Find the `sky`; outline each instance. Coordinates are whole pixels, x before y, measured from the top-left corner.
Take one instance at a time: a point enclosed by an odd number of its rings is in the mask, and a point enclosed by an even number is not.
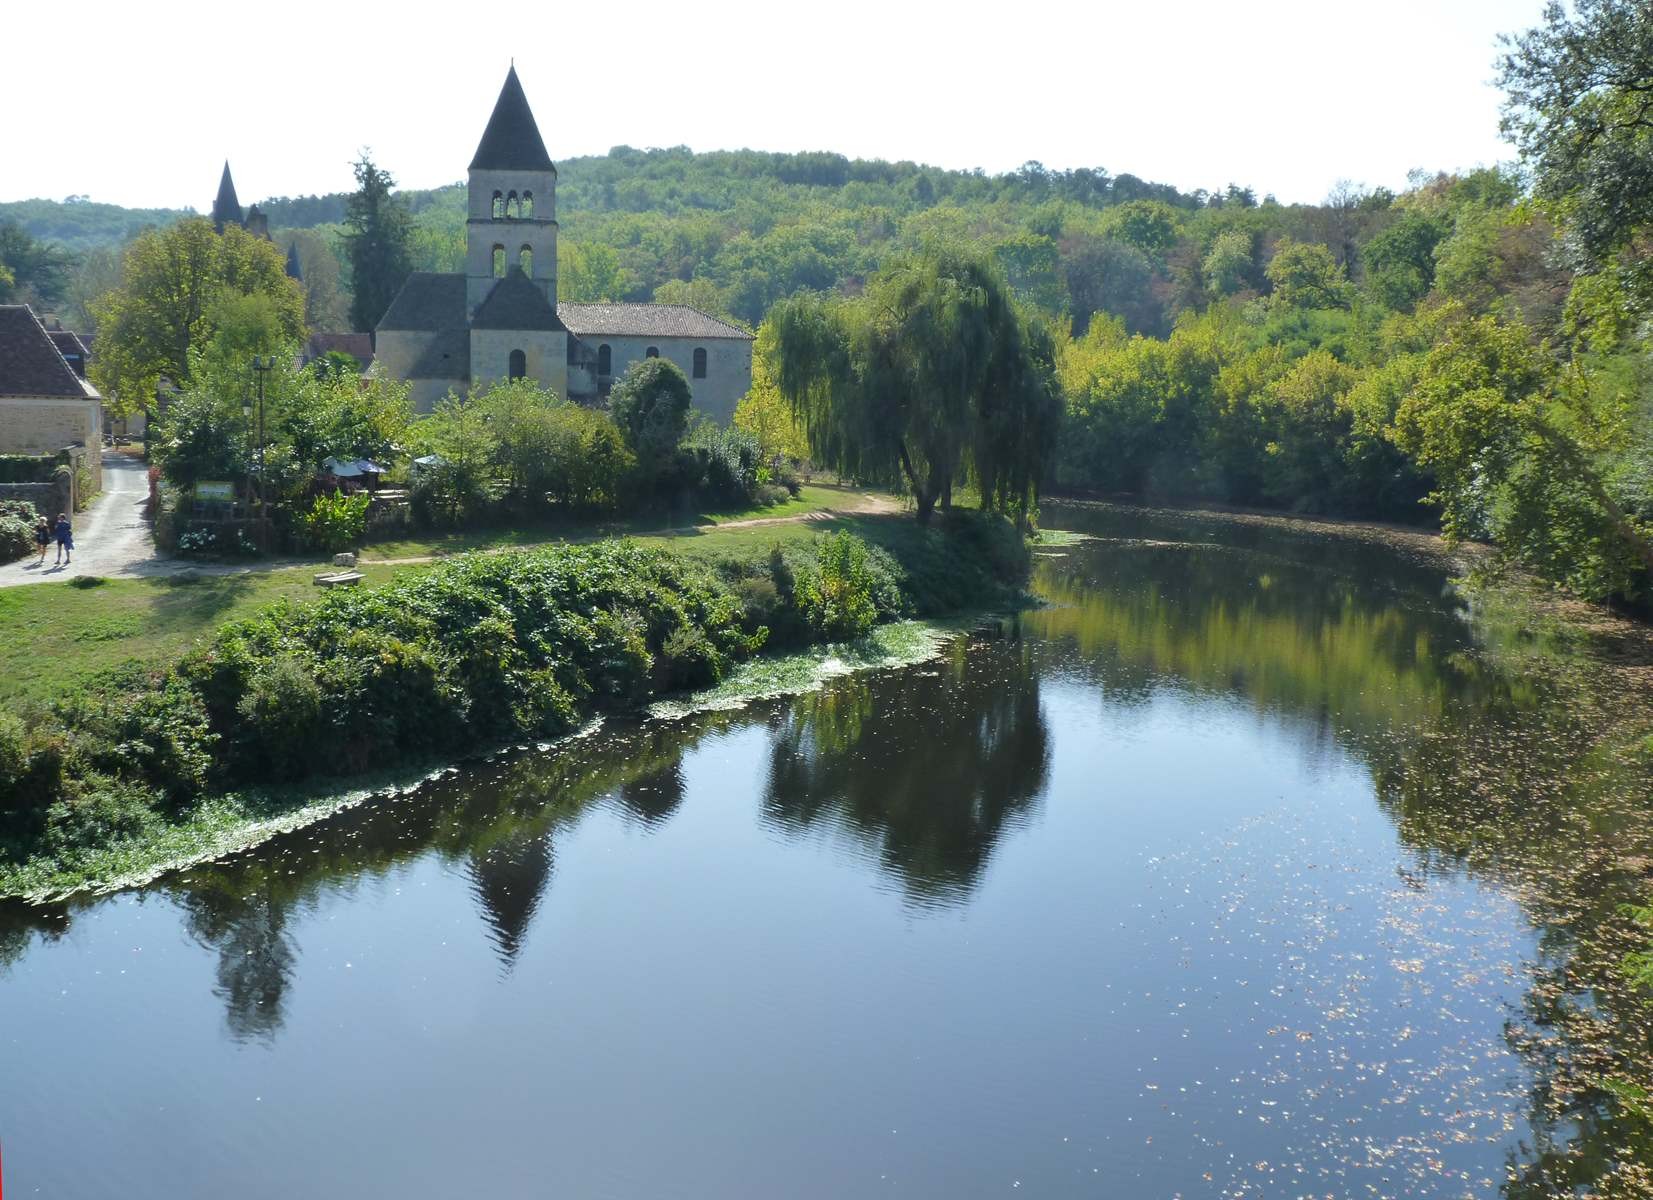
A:
[[[0,83],[10,102],[0,126],[0,200],[77,195],[129,206],[209,209],[226,157],[242,202],[350,189],[352,161],[363,147],[405,187],[435,187],[461,179],[513,58],[553,159],[604,153],[613,145],[812,151],[1002,172],[1034,159],[1051,168],[1098,167],[1192,190],[1238,183],[1287,202],[1321,200],[1338,180],[1401,189],[1412,168],[1457,170],[1514,158],[1498,134],[1497,36],[1536,24],[1543,0],[1250,0],[1012,0],[999,4],[897,0],[642,2],[581,6],[529,1],[453,4],[293,0],[270,4],[86,0],[72,7],[20,3],[6,16],[10,45]]]

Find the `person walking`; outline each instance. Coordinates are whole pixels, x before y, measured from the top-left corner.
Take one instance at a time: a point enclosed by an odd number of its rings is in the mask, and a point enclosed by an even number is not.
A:
[[[44,514],[37,514],[34,533],[38,549],[37,565],[43,565],[44,556],[52,541],[51,527]]]
[[[72,530],[67,513],[60,513],[55,526],[55,536],[58,552],[57,565],[67,565],[70,561],[73,544]]]

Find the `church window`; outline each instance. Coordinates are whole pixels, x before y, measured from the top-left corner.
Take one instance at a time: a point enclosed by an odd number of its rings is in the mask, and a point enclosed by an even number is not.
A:
[[[696,348],[693,353],[692,377],[696,379],[704,379],[707,375],[707,351],[703,348]]]
[[[503,245],[495,244],[492,248],[492,273],[494,277],[499,278],[504,276],[506,267],[506,253]]]
[[[612,374],[612,353],[611,346],[605,343],[598,346],[597,363],[597,373],[604,376]]]
[[[524,274],[532,278],[532,251],[530,246],[524,245],[519,249],[518,264]]]
[[[514,349],[510,352],[508,372],[510,379],[520,379],[526,375],[526,359],[525,352],[520,349]]]
[[[519,207],[517,193],[513,190],[508,194],[506,202],[506,217],[509,219],[516,219],[519,214]]]
[[[492,218],[496,220],[504,218],[505,212],[505,202],[501,192],[495,191],[492,197]]]
[[[658,348],[654,346],[648,346],[644,355],[649,358],[657,358],[659,354]]]
[[[520,204],[520,214],[522,218],[526,219],[531,217],[533,212],[533,198],[531,192],[526,191],[522,193]]]

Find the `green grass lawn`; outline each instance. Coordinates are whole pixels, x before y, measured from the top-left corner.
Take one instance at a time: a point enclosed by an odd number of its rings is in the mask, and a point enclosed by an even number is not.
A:
[[[280,597],[311,600],[323,593],[312,584],[315,564],[239,574],[108,580],[88,588],[68,582],[0,588],[0,702],[48,699],[83,686],[103,672],[133,660],[155,665],[172,661],[225,622],[251,613]],[[878,541],[914,523],[908,517],[852,516],[841,519],[719,529],[686,527],[677,533],[638,537],[639,541],[705,560],[761,554],[774,545],[804,544],[832,528],[847,527]],[[733,514],[697,514],[703,523],[797,514],[852,504],[854,494],[842,488],[809,487],[791,504]],[[531,544],[549,539],[522,531],[436,551],[430,541],[398,543],[394,554],[375,546],[381,558],[457,552],[463,549]],[[368,559],[363,561],[364,587],[381,584],[399,573],[429,569],[421,564],[392,565]],[[603,531],[569,525],[563,537],[602,537]],[[639,520],[637,527],[659,531],[661,523]]]
[[[724,524],[734,521],[791,517],[856,504],[858,493],[851,489],[826,485],[805,485],[797,498],[765,508],[747,507],[725,511],[690,508],[673,511],[655,511],[621,519],[597,520],[563,517],[518,526],[510,529],[456,531],[375,542],[363,548],[362,560],[368,562],[460,553],[472,550],[534,545],[559,540],[580,540],[609,536],[624,536],[666,529],[691,529],[697,526]]]

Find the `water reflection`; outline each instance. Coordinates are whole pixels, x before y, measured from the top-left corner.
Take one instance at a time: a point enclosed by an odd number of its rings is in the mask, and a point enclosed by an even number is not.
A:
[[[778,712],[762,801],[765,821],[799,834],[821,824],[840,828],[864,845],[915,902],[932,905],[966,901],[1005,830],[1023,819],[1046,786],[1051,745],[1041,706],[1038,675],[1023,647],[960,640],[940,662],[895,676],[851,677]]]
[[[591,969],[552,994],[564,1006],[609,986],[584,1020],[614,1019],[607,1046],[665,1035],[639,1066],[617,1047],[601,1069],[635,1081],[698,1079],[708,1068],[678,1022],[715,1037],[707,1012],[789,1013],[785,1053],[744,1069],[774,1071],[768,1091],[808,1078],[834,1121],[872,1090],[901,1091],[929,1071],[991,1074],[993,1050],[966,1031],[1003,1028],[1027,998],[992,991],[1009,960],[1054,991],[1036,997],[1067,1040],[1003,1037],[1008,1062],[1026,1048],[1038,1072],[997,1064],[1009,1100],[975,1131],[1011,1125],[1015,1109],[1063,1126],[1144,1124],[1152,1118],[1108,1072],[1132,1057],[1128,1046],[1068,1069],[1114,1013],[1152,1034],[1164,989],[1205,1010],[1161,1046],[1229,1064],[1216,1088],[1300,1087],[1315,1091],[1287,1129],[1226,1119],[1261,1090],[1207,1110],[1188,1154],[1268,1141],[1299,1154],[1325,1119],[1355,1141],[1414,1136],[1452,1054],[1477,1053],[1474,1095],[1500,1122],[1482,1146],[1451,1150],[1512,1198],[1633,1191],[1653,1160],[1653,1125],[1631,1119],[1610,1088],[1651,1074],[1653,1012],[1613,968],[1632,943],[1622,905],[1645,899],[1653,873],[1648,771],[1614,735],[1645,696],[1458,597],[1439,562],[1379,544],[1202,519],[1105,511],[1053,516],[1104,536],[1041,560],[1036,584],[1052,605],[1026,614],[1004,639],[962,638],[941,658],[912,669],[848,676],[811,695],[673,722],[616,723],[567,747],[488,762],[158,885],[180,912],[184,932],[213,955],[210,986],[232,1041],[314,1054],[296,992],[325,990],[311,918],[332,919],[434,865],[420,920],[462,912],[469,976],[421,993],[411,1006],[494,998],[504,1019],[474,1049],[528,1055],[545,1042],[543,994],[514,1010],[505,998],[545,983],[530,966],[537,937]],[[1114,880],[1084,892],[1102,850],[1092,842],[1038,860],[1064,881],[1045,895],[1029,882],[1027,849],[1057,821],[1065,755],[1131,721],[1164,713],[1245,730],[1283,759],[1278,779],[1330,748],[1376,842],[1334,841],[1349,884],[1291,856],[1322,794],[1311,788],[1277,841],[1189,844],[1185,876],[1116,856]],[[963,925],[921,918],[974,905],[972,934],[1000,956],[978,976],[960,946],[902,940],[948,988],[908,993],[931,1005],[938,1032],[917,1075],[845,1067],[855,1039],[811,1041],[867,982],[784,953],[801,939],[841,937],[876,963],[882,925],[853,919],[843,886],[895,908],[916,927]],[[1345,970],[1400,1002],[1424,998],[1388,968],[1394,933],[1366,921],[1411,920],[1442,971],[1425,986],[1456,989],[1457,956],[1510,1006],[1506,1031],[1452,1011],[1445,1036],[1392,1049],[1384,1004],[1372,1002],[1354,1032],[1327,1015],[1296,1042],[1251,1048],[1242,1035],[1256,1005],[1299,1003],[1314,984],[1339,997]],[[608,893],[637,923],[596,910],[578,872],[597,852],[579,834],[612,829],[629,862],[688,829],[670,851],[701,855],[735,880],[673,925],[678,878],[615,869]],[[0,986],[48,954],[96,900],[44,909],[0,906]],[[1158,1147],[1134,1142],[1111,1166],[1139,1171],[1143,1194],[1203,1194]],[[1157,763],[1201,743],[1182,727],[1108,761],[1140,764],[1130,790],[1156,802]],[[1126,814],[1098,787],[1066,800],[1104,841]],[[1473,931],[1494,927],[1476,888],[1495,893],[1517,931],[1480,959]],[[789,908],[785,886],[822,859],[807,894],[830,899],[831,929],[808,904]],[[732,931],[721,960],[698,978],[699,938]],[[1015,877],[1024,907],[994,908],[1009,889],[982,886],[994,871]],[[1355,1085],[1385,1068],[1408,1103]],[[1457,992],[1422,1003],[1405,1019],[1423,1029]],[[625,986],[640,959],[672,992]],[[800,1116],[791,1149],[801,1161],[821,1144]],[[1208,996],[1177,973],[1195,959],[1211,966]],[[1214,928],[1165,924],[1212,903]],[[1511,1087],[1533,1136],[1514,1144]],[[1069,996],[1045,974],[1053,957],[1071,969]],[[1277,967],[1294,999],[1253,986]],[[763,895],[764,919],[746,928],[741,904]],[[1316,1170],[1344,1171],[1325,1139]],[[726,1034],[720,1061],[739,1062],[740,1038]],[[993,1165],[1038,1159],[1020,1146]],[[748,974],[726,964],[743,955],[762,965]],[[1158,884],[1193,889],[1167,904]],[[1272,812],[1238,812],[1263,827]]]

